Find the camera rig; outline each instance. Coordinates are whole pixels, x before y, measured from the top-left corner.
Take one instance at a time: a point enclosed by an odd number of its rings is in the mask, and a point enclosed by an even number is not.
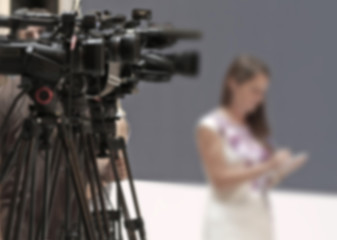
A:
[[[123,15],[113,15],[106,11],[78,17],[76,13],[65,13],[61,15],[27,13],[14,15],[10,17],[0,17],[0,27],[6,27],[11,30],[9,35],[0,37],[0,74],[21,75],[20,93],[14,100],[0,129],[0,139],[2,148],[11,148],[2,157],[0,169],[0,183],[5,181],[12,169],[16,169],[16,179],[7,223],[3,234],[5,240],[20,239],[38,240],[57,239],[85,239],[90,240],[101,239],[112,240],[125,238],[124,225],[127,239],[146,239],[145,231],[124,139],[116,137],[117,103],[119,99],[132,92],[140,81],[163,82],[169,81],[174,74],[196,76],[199,66],[199,58],[197,52],[191,51],[178,54],[161,53],[157,50],[173,46],[177,41],[197,39],[202,35],[197,31],[177,29],[169,25],[158,25],[151,22],[151,11],[142,9],[134,9],[130,21]],[[56,237],[49,234],[51,213],[54,205],[57,184],[62,163],[66,165],[66,207],[60,236]],[[21,98],[27,94],[31,100],[30,112],[23,122],[20,135],[13,146],[6,146],[7,131],[10,121],[10,117]],[[116,189],[115,203],[109,198],[100,178],[97,164],[98,158],[108,158],[113,172]],[[41,152],[44,158],[44,177],[41,212],[39,217],[35,217],[36,205],[36,159]],[[135,214],[132,216],[115,161],[121,157],[125,160],[128,184]],[[17,31],[28,26],[42,26],[45,30],[39,39],[34,41],[25,41],[17,39]],[[29,233],[24,237],[20,230],[25,218],[29,218]],[[77,210],[72,214],[72,201],[74,191]],[[87,185],[91,196],[89,200],[86,193]]]

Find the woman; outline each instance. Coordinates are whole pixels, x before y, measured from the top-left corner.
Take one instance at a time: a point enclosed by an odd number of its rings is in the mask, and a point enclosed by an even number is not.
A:
[[[270,75],[268,67],[260,60],[251,56],[241,56],[233,61],[226,76],[221,99],[221,105],[217,108],[204,116],[200,121],[197,131],[197,139],[199,151],[204,164],[205,170],[212,187],[212,191],[207,210],[204,233],[204,240],[272,240],[272,227],[268,202],[268,190],[286,176],[301,166],[307,159],[306,155],[293,156],[288,149],[275,150],[268,144],[269,129],[265,111],[265,96],[268,88]]]

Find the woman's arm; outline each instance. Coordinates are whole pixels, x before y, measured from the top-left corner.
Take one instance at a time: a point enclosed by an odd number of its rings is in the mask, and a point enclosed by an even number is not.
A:
[[[242,164],[238,166],[233,166],[226,164],[226,161],[223,149],[223,141],[218,134],[206,127],[200,126],[197,131],[197,140],[199,151],[205,167],[207,173],[212,183],[218,188],[224,188],[233,186],[256,178],[264,174],[275,167],[281,161],[280,158],[274,158],[269,161],[264,162],[253,166],[246,166]]]

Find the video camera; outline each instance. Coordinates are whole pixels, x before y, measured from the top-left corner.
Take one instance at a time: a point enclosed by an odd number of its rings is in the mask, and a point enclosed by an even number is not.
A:
[[[33,100],[29,115],[22,126],[20,135],[0,166],[0,184],[4,180],[13,165],[26,174],[16,182],[17,190],[22,183],[22,190],[19,198],[13,195],[9,221],[5,229],[4,240],[21,239],[20,225],[24,216],[23,212],[27,203],[28,188],[31,189],[30,195],[35,197],[35,179],[34,166],[39,150],[45,153],[45,188],[43,192],[43,216],[36,226],[31,221],[29,239],[47,239],[50,210],[53,206],[53,198],[59,170],[56,166],[60,163],[63,157],[67,167],[66,175],[69,182],[67,193],[67,206],[69,210],[73,188],[76,195],[79,216],[74,223],[70,225],[71,219],[65,219],[64,239],[71,239],[75,235],[82,239],[121,239],[121,220],[124,220],[128,239],[135,240],[138,231],[141,240],[145,240],[145,232],[131,172],[124,140],[116,137],[117,101],[124,96],[133,92],[139,81],[168,82],[174,74],[196,75],[199,67],[199,57],[197,52],[192,51],[175,54],[164,53],[158,50],[173,46],[177,41],[197,39],[202,36],[198,31],[174,28],[169,25],[160,25],[151,23],[152,11],[141,9],[134,9],[130,21],[123,15],[113,15],[106,11],[78,17],[76,13],[65,13],[60,16],[45,13],[39,14],[26,13],[14,15],[10,17],[0,17],[0,27],[10,28],[10,35],[0,37],[0,74],[21,75],[21,92],[13,102],[0,129],[0,140],[3,142],[10,115],[21,97],[26,94]],[[98,175],[97,157],[109,157],[117,188],[117,207],[111,211],[106,208],[103,187]],[[119,158],[118,152],[122,152],[127,168],[128,180],[136,215],[135,219],[130,216],[115,161]],[[28,26],[42,26],[46,29],[38,40],[26,41],[17,38],[17,31]],[[93,209],[90,209],[84,192],[88,181],[93,197]],[[30,200],[30,217],[34,214],[35,202]],[[19,225],[10,220],[16,217]],[[16,209],[15,205],[20,203],[20,208]],[[53,152],[53,159],[49,158]]]

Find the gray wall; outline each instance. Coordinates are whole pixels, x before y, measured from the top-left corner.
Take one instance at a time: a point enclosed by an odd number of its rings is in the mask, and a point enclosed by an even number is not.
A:
[[[169,84],[142,84],[138,95],[128,97],[124,102],[132,126],[132,138],[130,148],[131,159],[136,178],[153,180],[199,182],[204,180],[193,138],[195,122],[199,117],[217,104],[220,84],[226,67],[236,54],[249,52],[263,58],[269,63],[273,71],[272,87],[269,98],[269,111],[274,133],[274,137],[279,144],[293,147],[296,150],[307,149],[311,154],[311,159],[307,166],[284,183],[283,187],[307,190],[330,191],[337,191],[337,161],[336,156],[337,132],[336,128],[337,116],[336,105],[337,97],[335,93],[337,88],[336,72],[337,50],[336,15],[337,1],[297,0],[257,0],[251,1],[237,0],[138,0],[84,0],[83,7],[85,11],[108,8],[114,13],[128,13],[131,8],[136,7],[152,8],[154,12],[154,18],[159,22],[171,22],[177,26],[198,28],[204,32],[204,38],[200,43],[186,44],[179,44],[178,49],[195,47],[200,48],[203,59],[201,75],[194,81],[177,77]]]

